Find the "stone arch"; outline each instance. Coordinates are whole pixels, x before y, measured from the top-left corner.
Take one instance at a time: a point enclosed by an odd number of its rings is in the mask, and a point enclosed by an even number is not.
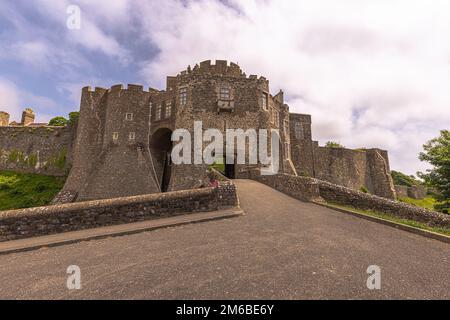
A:
[[[150,150],[154,168],[155,168],[156,179],[158,180],[160,186],[161,192],[169,191],[170,182],[171,178],[172,170],[171,153],[173,144],[171,140],[172,133],[171,129],[162,127],[158,129],[151,135],[149,145]]]

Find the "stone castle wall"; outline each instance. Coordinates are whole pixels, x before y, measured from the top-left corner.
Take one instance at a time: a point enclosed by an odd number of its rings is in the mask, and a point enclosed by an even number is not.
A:
[[[351,188],[357,190],[363,188],[367,189],[370,193],[391,199],[395,199],[395,192],[390,174],[387,157],[387,153],[382,150],[377,149],[359,150],[352,150],[344,148],[336,148],[320,147],[316,146],[314,149],[314,160],[315,178]]]
[[[149,149],[149,136],[150,92],[144,91],[142,86],[129,85],[127,89],[119,85],[113,87],[109,90],[97,88],[93,91],[88,87],[83,89],[80,110],[79,126],[77,131],[72,170],[64,187],[64,191],[72,191],[77,193],[77,201],[143,194],[159,192],[151,166],[151,161]],[[127,114],[132,114],[128,119]]]
[[[72,159],[73,138],[76,130],[75,126],[61,127],[50,127],[0,127],[0,170],[7,170],[26,173],[35,173],[47,175],[62,176],[67,175],[71,167]]]
[[[296,114],[290,113],[290,132],[292,144],[292,157],[297,173],[302,176],[312,177],[358,190],[365,188],[371,193],[391,199],[395,199],[395,191],[390,173],[388,156],[386,151],[378,149],[364,149],[356,150],[344,148],[338,148],[322,147],[316,142],[312,140],[311,127],[311,115]]]
[[[357,189],[364,187],[374,194],[393,199],[395,194],[390,177],[387,154],[384,150],[373,149],[362,151],[319,147],[312,139],[310,115],[294,114],[289,112],[289,106],[285,104],[283,91],[271,96],[267,79],[253,75],[247,76],[236,64],[217,59],[214,65],[208,60],[167,79],[166,90],[146,89],[139,85],[116,85],[108,89],[86,87],[82,89],[79,123],[76,131],[72,128],[62,128],[0,127],[5,133],[0,139],[1,159],[0,168],[57,175],[65,175],[71,169],[61,194],[66,198],[81,201],[119,197],[204,187],[209,185],[207,164],[173,164],[170,157],[172,148],[171,133],[177,129],[187,129],[191,134],[191,163],[194,163],[194,121],[202,121],[203,129],[218,129],[224,137],[224,156],[226,156],[226,129],[255,130],[277,130],[280,138],[280,173],[313,177]],[[246,164],[235,163],[232,169],[234,178],[249,178],[252,170],[264,168],[261,163],[249,164],[250,140],[246,139]],[[29,110],[24,113],[24,121],[28,123],[35,115]],[[240,150],[235,146],[231,152],[235,157]],[[271,142],[269,137],[267,144],[270,155]],[[210,142],[203,142],[204,148]]]

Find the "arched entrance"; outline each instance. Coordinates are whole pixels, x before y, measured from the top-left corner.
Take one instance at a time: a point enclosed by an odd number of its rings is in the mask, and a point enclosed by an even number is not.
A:
[[[165,128],[161,128],[156,131],[152,134],[150,141],[150,147],[155,173],[161,189],[161,192],[165,192],[168,191],[170,182],[172,164],[171,160],[172,142],[171,140],[172,130]]]

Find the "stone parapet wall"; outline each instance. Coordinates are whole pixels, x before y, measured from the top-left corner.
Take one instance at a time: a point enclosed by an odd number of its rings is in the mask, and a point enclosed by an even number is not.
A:
[[[251,176],[252,179],[267,185],[294,198],[304,201],[312,201],[320,199],[319,187],[318,180],[311,178],[306,177],[289,175],[285,174],[269,175],[260,175],[259,173],[254,172]]]
[[[327,201],[338,204],[349,205],[359,209],[376,211],[391,214],[396,217],[413,220],[425,223],[431,226],[450,228],[450,215],[427,210],[423,208],[418,207],[404,203],[391,200],[377,196],[357,191],[344,187],[329,183],[321,180],[319,183],[320,196]]]
[[[74,203],[0,212],[0,242],[4,241],[30,237],[98,227],[160,218],[178,215],[191,212],[201,212],[212,211],[227,207],[238,206],[236,190],[232,183],[213,188],[207,188],[137,196]]]

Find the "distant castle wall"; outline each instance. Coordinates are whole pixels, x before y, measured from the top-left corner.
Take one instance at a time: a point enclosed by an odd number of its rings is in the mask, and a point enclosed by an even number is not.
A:
[[[72,146],[75,129],[72,125],[67,127],[0,127],[0,170],[9,170],[18,172],[35,173],[49,175],[62,176],[67,175],[71,167],[72,155]]]
[[[388,156],[386,151],[378,149],[367,149],[355,150],[343,148],[337,148],[323,147],[319,146],[317,142],[312,141],[311,128],[311,115],[295,114],[291,113],[290,118],[292,149],[292,154],[293,162],[299,175],[312,177],[357,190],[359,190],[363,187],[367,189],[370,193],[391,199],[395,199],[395,192],[390,172]]]
[[[378,149],[358,150],[354,150],[343,148],[333,148],[314,146],[314,158],[315,178],[323,180],[357,190],[364,188],[373,194],[391,199],[395,199],[395,194],[388,164],[387,153],[383,150]]]

